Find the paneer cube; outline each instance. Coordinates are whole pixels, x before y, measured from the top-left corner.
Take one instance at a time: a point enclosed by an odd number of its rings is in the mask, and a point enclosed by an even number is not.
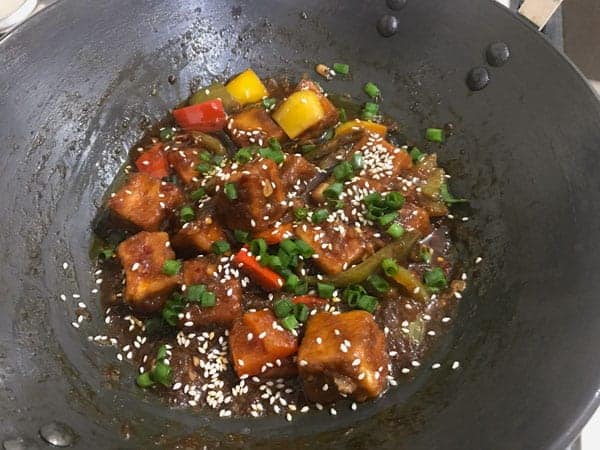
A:
[[[227,130],[232,139],[239,147],[243,147],[256,144],[262,147],[267,145],[270,138],[275,138],[282,143],[287,137],[283,131],[271,118],[270,114],[261,106],[255,106],[244,110],[232,116],[228,121]]]
[[[290,332],[284,329],[278,324],[272,311],[263,311],[245,313],[242,318],[236,321],[230,331],[229,339],[231,355],[235,370],[238,376],[247,375],[251,376],[260,374],[264,376],[272,369],[278,367],[285,367],[287,363],[286,359],[292,356],[297,352],[298,346],[297,338]],[[275,371],[280,375],[282,371]]]
[[[318,168],[300,155],[293,154],[287,156],[280,170],[281,178],[286,190],[289,192],[294,192],[297,194],[302,194],[305,190],[308,183],[318,174]]]
[[[173,236],[172,241],[173,245],[176,249],[186,253],[193,252],[210,252],[214,242],[228,239],[222,227],[213,219],[212,215],[206,214],[202,214],[193,221],[185,223],[179,231]]]
[[[216,209],[220,221],[230,229],[237,229],[248,230],[254,233],[272,228],[288,209],[282,203],[286,194],[276,163],[270,159],[258,158],[230,172],[227,182],[235,185],[237,198],[232,200],[227,197],[222,186],[216,197],[217,205]]]
[[[394,179],[403,172],[413,168],[412,159],[406,150],[396,147],[381,137],[377,138],[367,134],[354,145],[354,152],[362,152],[364,168],[360,174],[373,180],[386,181]]]
[[[179,281],[179,275],[170,276],[163,274],[163,268],[165,261],[174,259],[175,255],[169,244],[169,235],[164,232],[149,232],[143,231],[122,242],[117,249],[117,253],[126,275],[124,298],[134,309],[144,312],[154,312],[161,309],[166,299],[176,287]]]
[[[424,237],[428,235],[431,231],[431,226],[429,214],[425,209],[410,203],[406,203],[398,212],[399,215],[397,221],[399,223],[408,231],[416,230]]]
[[[351,396],[359,402],[380,395],[387,385],[388,357],[385,347],[385,336],[374,320],[372,315],[365,311],[355,310],[337,315],[324,312],[319,313],[309,319],[297,356],[299,371],[306,395],[311,401],[325,403],[333,401],[341,394]]]
[[[363,240],[353,227],[350,227],[338,220],[334,222],[324,222],[318,225],[304,223],[296,228],[296,235],[310,245],[314,250],[317,257],[314,261],[325,274],[335,274],[347,269],[352,264],[359,261],[365,253],[365,244]]]
[[[199,157],[200,150],[193,148],[184,148],[182,149],[172,149],[167,155],[167,159],[170,165],[173,167],[177,174],[184,184],[189,184],[197,180],[197,178],[200,174],[196,168],[200,162]]]
[[[112,212],[122,219],[145,231],[157,231],[174,210],[183,203],[184,199],[182,192],[175,184],[165,182],[144,173],[132,173],[125,184],[120,188],[116,194],[109,199],[108,206]]]
[[[194,302],[184,308],[184,317],[178,323],[179,327],[187,330],[205,327],[210,325],[229,327],[241,313],[241,305],[242,291],[240,281],[234,277],[227,277],[222,273],[218,273],[219,258],[213,255],[201,257],[191,260],[185,261],[183,265],[183,282],[187,288],[193,285],[204,284],[208,291],[215,293],[216,297],[216,305],[211,307],[202,307]],[[193,325],[189,325],[190,321]]]

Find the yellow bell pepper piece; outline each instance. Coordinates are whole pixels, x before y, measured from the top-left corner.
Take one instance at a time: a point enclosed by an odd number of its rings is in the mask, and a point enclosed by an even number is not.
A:
[[[236,101],[242,105],[244,105],[257,102],[268,95],[268,91],[256,73],[251,69],[247,69],[231,80],[225,87],[227,91]]]
[[[387,133],[387,127],[384,125],[376,123],[369,121],[365,121],[356,119],[354,120],[348,121],[338,126],[335,131],[335,136],[338,136],[349,133],[355,130],[363,129],[371,134],[377,134],[382,137],[385,137]]]
[[[326,116],[319,95],[310,90],[301,90],[293,93],[273,112],[272,117],[288,136],[292,140],[319,122]]]

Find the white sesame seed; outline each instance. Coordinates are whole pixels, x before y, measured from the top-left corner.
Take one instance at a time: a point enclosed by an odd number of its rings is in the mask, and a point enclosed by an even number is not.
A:
[[[432,364],[431,368],[435,370],[436,369],[440,368],[441,366],[441,364],[439,363],[435,363],[433,364]]]
[[[458,361],[454,361],[451,367],[452,367],[453,370],[455,370],[459,368],[460,366],[460,362]]]

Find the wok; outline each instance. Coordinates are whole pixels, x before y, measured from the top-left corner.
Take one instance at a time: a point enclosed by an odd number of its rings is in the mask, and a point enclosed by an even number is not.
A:
[[[0,42],[0,143],[0,246],[2,253],[0,320],[0,437],[43,447],[37,430],[54,421],[65,423],[76,435],[75,448],[297,448],[517,449],[564,448],[576,435],[597,404],[600,365],[595,344],[600,341],[600,176],[600,104],[577,69],[526,21],[490,1],[413,0],[398,14],[399,32],[387,40],[377,34],[375,23],[387,10],[384,1],[264,0],[167,1],[64,0],[30,20]],[[383,398],[332,418],[327,412],[304,415],[289,423],[279,416],[257,420],[220,419],[213,413],[169,409],[135,387],[133,368],[115,361],[116,350],[89,342],[87,338],[103,331],[90,260],[91,222],[101,204],[102,195],[144,127],[164,117],[168,109],[188,96],[191,88],[253,66],[262,76],[311,71],[316,63],[337,61],[351,63],[354,83],[335,81],[327,84],[328,90],[358,94],[364,81],[376,81],[383,91],[385,109],[403,124],[403,132],[421,145],[424,127],[454,123],[454,136],[438,151],[442,166],[451,170],[453,191],[472,200],[458,214],[472,218],[456,229],[472,282],[459,308],[455,323],[412,382],[403,384]],[[507,66],[491,70],[492,83],[482,92],[470,93],[464,83],[468,68],[483,64],[486,45],[497,40],[508,42],[513,54]],[[77,301],[71,294],[81,293],[94,318],[78,330],[70,326]],[[443,363],[437,372],[428,368],[434,360]],[[178,76],[175,85],[167,82],[168,75]],[[453,360],[462,364],[452,371]]]

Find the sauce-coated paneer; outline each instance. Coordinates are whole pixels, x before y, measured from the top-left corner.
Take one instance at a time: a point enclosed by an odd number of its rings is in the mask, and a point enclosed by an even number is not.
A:
[[[290,154],[286,158],[281,168],[280,175],[285,188],[289,192],[294,192],[297,194],[302,194],[306,189],[308,183],[315,177],[318,172],[317,167],[300,155]]]
[[[184,199],[182,192],[175,184],[165,182],[144,173],[131,173],[126,183],[108,200],[108,207],[119,217],[145,231],[155,231],[159,230],[164,221],[169,217],[173,210],[182,204]]]
[[[297,338],[291,332],[284,329],[277,323],[277,319],[272,311],[259,311],[246,313],[234,323],[230,331],[229,339],[231,355],[235,370],[238,376],[246,375],[277,376],[294,375],[295,371],[289,369],[289,359],[297,352],[298,346]]]
[[[170,247],[168,234],[164,232],[149,232],[143,231],[122,242],[117,249],[117,253],[126,275],[126,282],[124,294],[125,301],[137,310],[144,312],[154,312],[161,309],[167,296],[174,290],[179,281],[179,275],[169,276],[163,273],[164,262],[175,258],[175,254]]]
[[[365,311],[355,310],[337,315],[324,312],[319,313],[309,319],[303,339],[299,348],[297,357],[299,372],[307,396],[311,401],[325,403],[333,401],[341,394],[350,396],[359,401],[375,397],[382,393],[387,384],[388,364],[388,356],[385,349],[385,336],[374,320],[372,315]]]
[[[236,318],[240,316],[242,291],[240,281],[233,276],[228,277],[218,272],[219,258],[214,255],[201,257],[191,260],[185,261],[183,265],[183,280],[187,290],[191,286],[201,284],[205,285],[207,290],[216,294],[216,304],[211,307],[203,307],[196,303],[192,303],[184,309],[184,317],[178,321],[178,326],[183,329],[189,330],[210,325],[217,326],[229,327]]]
[[[281,142],[286,139],[285,133],[272,119],[269,113],[261,106],[255,106],[244,110],[232,116],[228,121],[227,130],[232,139],[239,147],[243,147],[255,144],[262,147],[267,146],[270,138],[274,138]]]
[[[186,252],[190,251],[209,252],[214,242],[227,239],[226,235],[222,227],[209,215],[203,215],[190,222],[185,223],[180,230],[176,232],[172,239],[173,246],[178,250]]]
[[[365,244],[362,238],[358,234],[355,229],[339,221],[330,223],[326,221],[318,225],[304,223],[295,228],[296,235],[310,245],[318,256],[314,261],[325,274],[335,274],[347,269],[352,264],[359,261],[364,254],[365,250]]]
[[[184,184],[189,184],[196,180],[200,173],[197,168],[200,162],[199,155],[202,152],[209,154],[205,151],[192,148],[184,148],[182,149],[176,149],[169,151],[166,158]]]
[[[258,158],[231,171],[227,182],[234,185],[237,198],[233,199],[228,198],[222,186],[217,196],[217,211],[220,221],[232,230],[239,229],[256,232],[271,228],[283,215],[287,208],[281,204],[285,197],[285,191],[277,165],[274,161],[264,158]]]

